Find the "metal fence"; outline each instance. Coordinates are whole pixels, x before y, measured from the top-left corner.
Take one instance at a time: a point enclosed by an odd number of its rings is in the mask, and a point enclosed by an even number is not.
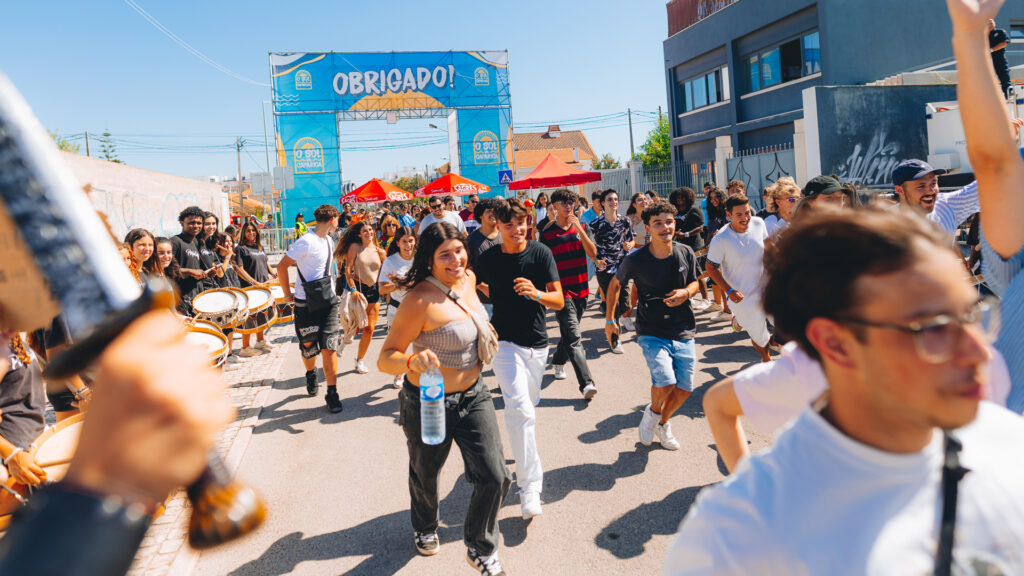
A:
[[[294,236],[295,232],[294,228],[260,228],[260,242],[266,254],[283,254],[294,240]]]
[[[600,181],[588,183],[583,186],[583,193],[589,202],[592,193],[597,190],[604,190],[610,188],[616,189],[620,196],[628,197],[630,192],[629,179],[629,172],[628,168],[618,168],[620,169],[598,170],[602,177]]]

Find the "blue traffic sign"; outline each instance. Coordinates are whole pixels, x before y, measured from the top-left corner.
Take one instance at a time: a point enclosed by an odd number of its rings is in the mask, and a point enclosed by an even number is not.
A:
[[[512,170],[498,170],[498,178],[499,184],[503,185],[511,183],[513,180],[512,174]]]

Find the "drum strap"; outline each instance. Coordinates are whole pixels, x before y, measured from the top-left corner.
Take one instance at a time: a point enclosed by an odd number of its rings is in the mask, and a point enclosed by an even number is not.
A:
[[[960,465],[959,454],[962,448],[962,443],[948,431],[944,431],[944,459],[942,471],[942,489],[943,503],[940,530],[940,534],[934,576],[951,576],[952,554],[954,541],[959,483],[970,470]]]

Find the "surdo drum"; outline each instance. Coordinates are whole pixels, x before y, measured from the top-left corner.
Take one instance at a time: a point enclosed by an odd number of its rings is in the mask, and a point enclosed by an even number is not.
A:
[[[248,299],[247,316],[243,323],[235,328],[239,333],[250,335],[266,330],[276,321],[277,315],[274,298],[270,289],[255,286],[243,289]]]
[[[230,352],[230,341],[220,328],[203,321],[198,321],[187,328],[185,338],[187,343],[206,349],[210,357],[212,366],[217,367],[222,366]]]
[[[285,298],[283,290],[280,285],[272,285],[270,289],[274,299],[276,309],[277,317],[276,323],[286,323],[294,320],[294,302],[292,298]]]
[[[218,326],[222,329],[234,327],[238,321],[239,309],[245,309],[244,303],[240,303],[235,293],[228,289],[222,289],[218,288],[204,291],[194,297],[192,305],[195,318],[208,321]]]

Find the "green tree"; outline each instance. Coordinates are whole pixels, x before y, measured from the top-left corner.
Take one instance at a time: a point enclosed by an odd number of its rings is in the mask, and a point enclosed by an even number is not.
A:
[[[418,174],[410,178],[403,177],[393,182],[394,185],[406,191],[411,193],[430,182]]]
[[[637,154],[637,158],[641,159],[644,166],[652,166],[670,163],[671,159],[670,138],[669,125],[667,117],[661,117],[656,127],[648,134],[647,139],[640,149],[640,154]]]
[[[601,170],[621,168],[620,162],[609,153],[605,153],[596,160],[595,161],[593,167],[594,170]]]
[[[103,132],[99,140],[101,144],[100,149],[100,157],[104,159],[115,163],[124,164],[124,162],[118,158],[116,147],[112,140],[112,135],[108,130]]]
[[[59,134],[59,130],[55,131],[47,131],[60,150],[78,154],[80,151],[80,145],[76,143],[71,142]]]

